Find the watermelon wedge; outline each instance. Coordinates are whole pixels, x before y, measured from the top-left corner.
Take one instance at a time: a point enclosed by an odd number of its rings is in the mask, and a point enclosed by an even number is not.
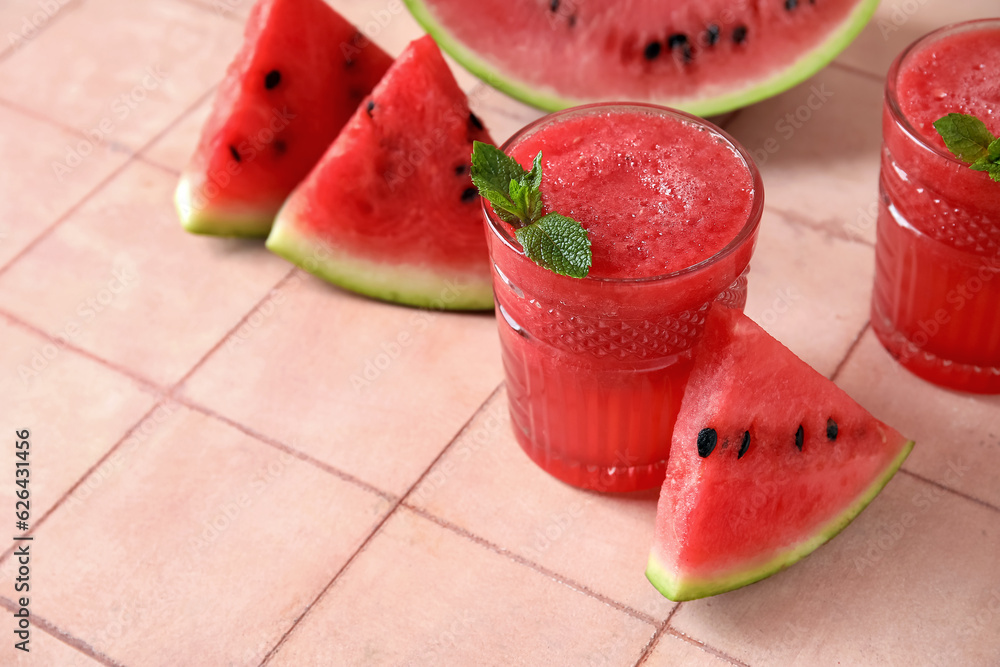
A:
[[[266,236],[279,207],[294,187],[307,175],[359,104],[390,66],[392,59],[321,0],[260,0],[252,9],[245,29],[244,42],[218,89],[211,114],[203,128],[199,144],[176,189],[175,202],[183,225],[188,232],[228,236]]]
[[[717,305],[709,315],[675,428],[656,518],[656,534],[645,575],[658,590],[671,600],[689,600],[721,593],[758,581],[796,562],[836,535],[880,492],[909,453],[914,443],[872,416],[833,383],[815,371],[743,314]]]
[[[297,187],[279,213],[266,247],[331,283],[371,297],[416,306],[450,309],[493,309],[490,272],[480,199],[469,174],[473,139],[493,143],[479,119],[470,110],[467,101],[433,40],[426,36],[411,43],[358,110],[305,181]]]
[[[878,6],[878,0],[763,0],[745,3],[722,0],[530,0],[404,0],[414,16],[450,55],[487,83],[531,105],[550,111],[594,101],[625,100],[659,103],[700,115],[718,114],[770,97],[803,81],[831,61],[860,32]]]

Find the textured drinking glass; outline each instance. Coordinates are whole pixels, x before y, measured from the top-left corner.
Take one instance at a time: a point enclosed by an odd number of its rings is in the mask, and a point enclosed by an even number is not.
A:
[[[666,274],[636,279],[568,278],[543,269],[526,257],[505,226],[484,202],[488,240],[493,267],[497,315],[512,425],[522,449],[543,469],[571,485],[605,491],[628,491],[654,487],[662,483],[674,423],[690,367],[692,348],[701,335],[708,307],[717,300],[742,311],[746,297],[746,278],[763,205],[763,187],[753,160],[731,137],[702,119],[661,107],[636,104],[602,104],[579,107],[550,115],[522,129],[501,148],[508,153],[530,135],[579,114],[667,114],[683,121],[695,131],[709,131],[734,149],[745,166],[754,190],[749,216],[738,223],[736,236],[720,251],[691,266]]]
[[[1000,393],[1000,184],[953,157],[950,153],[926,142],[902,113],[899,101],[898,79],[909,58],[939,41],[966,30],[1000,29],[1000,19],[968,22],[942,28],[913,43],[897,57],[889,70],[883,106],[883,143],[879,186],[880,196],[877,226],[876,271],[872,305],[872,327],[885,348],[908,369],[931,382],[954,389],[983,393]]]

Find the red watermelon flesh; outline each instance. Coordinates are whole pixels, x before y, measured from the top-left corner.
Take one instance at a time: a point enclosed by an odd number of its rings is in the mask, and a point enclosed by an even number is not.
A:
[[[871,415],[832,382],[815,371],[743,314],[717,305],[710,313],[675,427],[656,519],[656,535],[646,575],[666,597],[675,600],[693,599],[728,591],[764,578],[804,557],[843,529],[882,489],[911,450],[913,443]]]
[[[597,100],[626,100],[656,102],[704,115],[719,113],[763,99],[802,81],[833,59],[867,23],[879,0],[629,0],[477,0],[405,0],[412,13],[452,56],[487,82],[524,101],[549,110]]]
[[[334,284],[372,297],[418,306],[464,309],[493,309],[490,271],[480,200],[469,175],[473,139],[493,143],[479,119],[470,110],[466,99],[432,38],[426,37],[412,42],[361,106],[305,181],[292,194],[280,212],[267,242],[268,248]]]
[[[308,173],[360,103],[392,63],[391,58],[321,0],[260,0],[253,8],[247,22],[243,44],[218,89],[211,114],[203,129],[199,144],[178,186],[176,200],[182,223],[188,231],[204,234],[266,236],[274,217],[287,195]]]

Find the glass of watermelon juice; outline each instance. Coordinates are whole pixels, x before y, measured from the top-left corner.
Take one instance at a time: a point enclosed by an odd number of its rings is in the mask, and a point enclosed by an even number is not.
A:
[[[702,333],[708,308],[717,300],[742,311],[746,296],[746,278],[763,206],[762,182],[750,155],[718,127],[694,116],[654,105],[616,103],[581,106],[546,116],[516,133],[501,148],[527,168],[540,150],[543,155],[542,195],[545,209],[575,218],[587,229],[592,245],[593,264],[586,279],[562,276],[542,268],[525,257],[510,228],[484,202],[502,352],[513,430],[523,450],[542,468],[568,484],[603,491],[633,491],[662,484],[674,424],[691,364],[692,348]]]
[[[876,273],[872,305],[872,327],[888,351],[915,374],[944,387],[979,393],[1000,393],[1000,183],[993,182],[985,172],[974,171],[951,154],[931,123],[949,113],[971,114],[983,120],[994,135],[1000,135],[1000,18],[952,25],[928,34],[903,51],[889,69],[883,108],[883,138],[877,230]]]

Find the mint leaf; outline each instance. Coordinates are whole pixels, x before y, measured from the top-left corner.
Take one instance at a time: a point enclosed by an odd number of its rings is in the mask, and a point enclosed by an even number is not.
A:
[[[586,277],[589,271],[592,259],[590,242],[586,232],[579,223],[571,218],[554,213],[550,213],[537,221],[515,231],[516,238],[522,246],[527,256],[541,266],[562,275],[578,278]]]
[[[991,143],[988,147],[987,152],[987,157],[995,163],[1000,162],[1000,137]]]
[[[484,192],[491,191],[506,196],[509,191],[509,183],[513,180],[520,181],[524,174],[524,170],[518,162],[501,151],[495,146],[474,140],[473,145],[471,172],[472,182],[479,190],[481,195],[493,202]]]
[[[544,209],[540,188],[542,177],[542,152],[535,155],[531,171],[524,170],[519,163],[492,145],[473,141],[471,177],[480,194],[491,203],[497,215],[504,221],[515,227],[515,235],[528,258],[543,267],[562,275],[581,278],[588,274],[592,260],[590,240],[579,222],[553,212],[543,216]]]
[[[942,138],[951,153],[965,162],[973,163],[984,157],[988,157],[989,147],[996,139],[982,121],[974,116],[952,113],[935,121],[933,125]]]

